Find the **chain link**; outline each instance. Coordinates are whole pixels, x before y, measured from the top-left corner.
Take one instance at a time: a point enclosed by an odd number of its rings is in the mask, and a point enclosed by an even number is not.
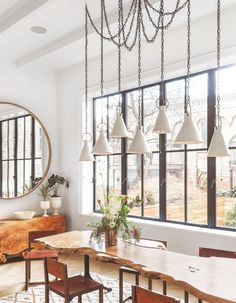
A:
[[[164,29],[164,0],[161,0],[160,4],[161,18],[161,99],[163,103],[164,101]]]
[[[85,132],[87,135],[88,131],[88,24],[87,7],[87,0],[85,3]]]
[[[103,1],[101,0],[101,43],[100,41],[101,45],[101,51],[100,55],[101,67],[100,73],[101,87],[100,86],[101,92],[101,96],[103,96],[104,92],[104,45],[103,43],[104,41],[102,37],[103,35],[103,24],[104,26],[103,22],[104,20],[103,11],[103,7],[102,3]]]
[[[188,1],[187,10],[187,69],[186,88],[186,98],[185,111],[188,115],[188,109],[191,113],[190,95],[190,82],[191,64],[191,24],[191,5],[190,0]]]
[[[221,101],[220,94],[220,75],[221,57],[221,1],[219,0],[217,0],[217,76],[216,87],[217,95],[216,114],[216,125],[217,127],[220,126],[221,122],[220,111],[220,99]]]
[[[142,99],[141,90],[141,71],[142,73],[141,66],[141,21],[140,23],[141,16],[141,12],[142,8],[141,4],[141,0],[139,0],[138,7],[138,43],[138,87],[139,91],[138,104],[138,125],[140,129],[142,123],[141,120],[141,97]]]
[[[118,90],[119,96],[118,111],[121,112],[121,79],[121,44],[120,46],[121,38],[121,7],[122,9],[121,4],[122,0],[118,0],[119,2],[118,19]]]

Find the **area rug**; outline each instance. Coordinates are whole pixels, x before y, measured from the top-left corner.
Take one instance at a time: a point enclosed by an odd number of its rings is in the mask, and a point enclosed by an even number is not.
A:
[[[43,284],[35,287],[29,288],[29,290],[25,292],[17,292],[16,294],[0,298],[0,303],[46,303],[44,298],[45,292]],[[104,303],[119,303],[119,287],[118,280],[110,278],[106,276],[99,275],[92,273],[92,277],[97,281],[103,284],[108,287],[112,288],[112,292],[104,292]],[[82,295],[82,303],[98,303],[98,292],[93,292],[88,295]],[[64,299],[52,292],[50,292],[50,303],[64,303]],[[130,284],[124,282],[124,297],[128,297],[131,291]],[[71,303],[77,303],[79,299],[75,298]]]

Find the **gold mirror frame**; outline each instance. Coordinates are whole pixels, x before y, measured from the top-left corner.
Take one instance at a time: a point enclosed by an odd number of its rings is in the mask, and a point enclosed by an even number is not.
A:
[[[0,197],[0,200],[13,200],[22,198],[30,194],[36,190],[42,183],[47,175],[51,164],[52,152],[51,142],[47,131],[40,119],[34,114],[29,110],[23,106],[17,104],[12,102],[2,101],[0,101],[0,105],[3,104],[8,105],[12,105],[22,109],[26,111],[36,120],[37,120],[41,127],[43,131],[47,141],[48,147],[48,159],[46,168],[41,180],[38,183],[33,189],[22,195],[17,197],[13,197],[7,198]]]

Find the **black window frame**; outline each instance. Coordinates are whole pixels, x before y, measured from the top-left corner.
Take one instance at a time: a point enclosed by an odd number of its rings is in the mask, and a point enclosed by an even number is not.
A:
[[[153,151],[159,153],[159,218],[147,217],[144,216],[144,205],[142,205],[141,216],[130,215],[130,217],[149,221],[156,221],[169,223],[173,223],[181,225],[194,226],[212,229],[231,231],[236,231],[236,229],[228,227],[217,226],[216,209],[216,159],[207,157],[207,224],[200,224],[187,222],[187,195],[186,191],[187,187],[187,181],[185,177],[184,184],[185,196],[184,201],[185,207],[184,222],[182,221],[167,220],[166,186],[166,157],[168,152],[176,152],[175,150],[171,151],[166,150],[166,135],[162,133],[159,137],[159,151]],[[188,148],[185,144],[183,150],[177,150],[177,152],[183,151],[185,155],[185,164],[186,166],[188,152],[195,151],[207,151],[214,131],[215,112],[216,100],[216,76],[217,68],[210,68],[212,69],[205,70],[191,74],[190,78],[206,74],[208,79],[207,90],[207,148]],[[127,138],[121,139],[121,174],[122,178],[121,187],[121,194],[127,195],[127,154]],[[186,81],[187,75],[168,79],[164,81],[164,87],[161,88],[161,81],[150,84],[141,86],[142,94],[142,105],[143,103],[143,91],[148,88],[156,86],[160,86],[160,89],[164,89],[164,94],[166,94],[166,84],[180,80],[184,80],[186,85]],[[97,99],[106,98],[108,101],[109,96],[113,96],[119,94],[116,92],[114,93],[105,95],[102,97],[98,96],[93,98],[93,145],[96,141],[96,116],[95,103]],[[122,110],[124,121],[126,121],[127,107],[127,94],[138,89],[136,88],[137,87],[121,91],[122,105]],[[100,212],[96,208],[96,160],[93,165],[93,212]],[[222,66],[220,70],[235,66],[235,64],[229,64],[231,65]],[[109,156],[107,156],[108,162],[107,169],[109,173]],[[107,192],[109,192],[109,184],[107,184]],[[229,147],[229,149],[236,149],[236,147]],[[160,185],[164,179],[164,186]],[[115,153],[111,155],[116,155],[120,153]],[[143,197],[143,187],[142,189],[142,199]],[[143,112],[141,117],[143,120]],[[143,160],[143,156],[141,156],[142,162]],[[95,161],[98,156],[95,156]]]

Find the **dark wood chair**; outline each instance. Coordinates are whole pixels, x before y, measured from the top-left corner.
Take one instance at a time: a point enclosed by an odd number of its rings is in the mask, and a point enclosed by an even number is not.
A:
[[[44,249],[40,250],[36,250],[32,249],[32,245],[37,242],[35,240],[39,238],[46,237],[48,236],[57,234],[57,232],[53,231],[32,231],[28,233],[28,249],[23,254],[23,256],[25,260],[25,290],[28,290],[28,287],[31,285],[44,284],[44,282],[31,282],[31,261],[41,260],[43,261],[45,257],[48,257],[53,258],[57,260],[58,258],[58,252],[55,250],[46,250]]]
[[[149,290],[147,290],[138,286],[132,286],[132,303],[180,303],[180,300],[167,296],[156,293]]]
[[[81,275],[74,276],[72,277],[68,277],[67,265],[50,258],[44,258],[45,274],[45,303],[49,303],[49,291],[52,291],[65,299],[65,303],[69,303],[73,298],[78,297],[78,303],[82,303],[82,295],[95,291],[99,290],[99,303],[103,303],[103,285],[93,280]],[[49,273],[59,279],[55,281],[49,282]]]
[[[132,297],[130,296],[124,299],[123,298],[123,289],[124,289],[123,285],[124,281],[124,273],[126,273],[131,274],[135,276],[135,285],[139,286],[139,282],[140,272],[136,270],[129,268],[125,266],[123,266],[119,268],[119,303],[123,303],[129,300],[131,300]],[[167,285],[166,281],[163,281],[163,294],[166,295],[167,293]],[[152,290],[152,280],[150,277],[148,280],[148,289],[151,290]],[[166,248],[167,246],[167,242],[165,241],[157,240],[149,240],[151,241],[159,242],[165,245]],[[144,240],[148,240],[150,239],[142,239]]]

